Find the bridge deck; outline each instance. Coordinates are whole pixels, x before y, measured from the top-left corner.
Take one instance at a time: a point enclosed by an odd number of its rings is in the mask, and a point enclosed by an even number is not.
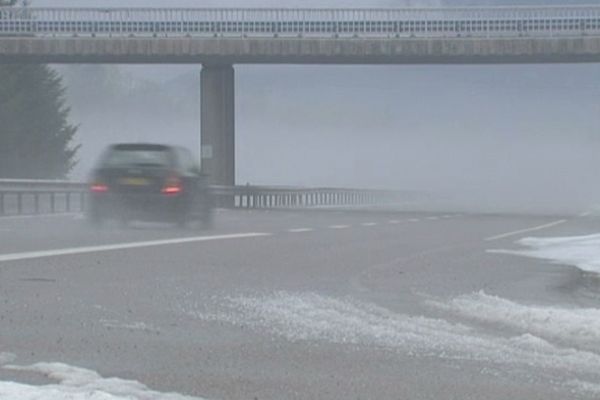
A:
[[[188,63],[219,64],[251,63],[326,64],[491,63],[585,62],[600,62],[600,6],[573,6],[569,7],[515,7],[415,9],[92,9],[0,7],[0,62],[102,63]]]

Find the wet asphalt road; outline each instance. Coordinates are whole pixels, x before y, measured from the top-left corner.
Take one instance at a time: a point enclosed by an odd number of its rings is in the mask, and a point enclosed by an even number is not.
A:
[[[469,323],[430,304],[481,291],[520,303],[592,307],[593,299],[579,297],[577,287],[582,278],[577,269],[529,259],[486,252],[490,249],[515,248],[514,241],[525,236],[560,236],[598,232],[599,221],[589,217],[562,217],[338,211],[314,212],[221,211],[217,217],[217,228],[210,231],[182,230],[163,225],[137,224],[125,230],[112,225],[100,230],[89,229],[79,215],[0,219],[0,351],[16,353],[18,364],[58,361],[99,371],[102,375],[134,379],[159,390],[215,399],[540,399],[595,398],[589,394],[574,391],[567,383],[573,377],[595,380],[587,371],[573,372],[534,362],[495,360],[494,352],[479,358],[477,347],[451,345],[463,334],[441,324],[442,335],[431,334],[429,323],[409,318],[422,316],[453,325]],[[516,334],[502,327],[470,325],[466,336],[502,338]],[[0,369],[0,380],[34,381],[38,378]],[[533,233],[519,231],[551,224]],[[419,338],[404,335],[406,329]],[[129,243],[128,249],[113,245]],[[427,329],[412,326],[422,322]]]

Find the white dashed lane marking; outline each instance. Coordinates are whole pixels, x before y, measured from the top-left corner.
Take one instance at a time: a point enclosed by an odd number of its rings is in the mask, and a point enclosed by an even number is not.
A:
[[[365,227],[370,227],[378,225],[377,223],[373,222],[367,222],[360,224]]]
[[[483,239],[486,241],[493,241],[510,237],[522,234],[541,230],[550,228],[559,225],[566,223],[568,221],[565,219],[563,219],[546,224],[533,227],[515,231],[505,233]]]
[[[351,227],[350,225],[332,225],[328,227],[331,229],[347,229]]]
[[[315,231],[314,230],[313,228],[295,228],[293,229],[289,229],[288,232],[291,233],[303,233]]]

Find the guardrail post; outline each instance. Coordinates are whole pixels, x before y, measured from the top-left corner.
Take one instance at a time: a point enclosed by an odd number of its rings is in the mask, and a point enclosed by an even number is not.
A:
[[[17,214],[21,216],[23,207],[22,203],[23,197],[23,193],[19,192],[17,195]]]
[[[5,195],[3,192],[0,192],[0,215],[5,215],[5,205],[4,201]]]
[[[55,192],[51,192],[50,195],[50,211],[51,213],[55,213],[56,212],[55,205]]]
[[[65,205],[66,211],[68,214],[71,210],[71,199],[70,192],[66,192],[66,197],[65,201],[66,201]]]
[[[33,192],[34,200],[34,212],[35,214],[39,214],[40,213],[39,206],[39,193],[35,192],[34,194]]]
[[[80,192],[80,210],[82,213],[85,212],[86,208],[86,199],[85,192]]]

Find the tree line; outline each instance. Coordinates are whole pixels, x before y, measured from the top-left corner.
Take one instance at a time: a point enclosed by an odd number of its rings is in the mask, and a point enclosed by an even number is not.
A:
[[[80,146],[72,144],[78,127],[69,122],[69,108],[66,101],[65,90],[61,76],[53,69],[47,65],[29,64],[0,64],[0,178],[33,179],[65,179],[76,163],[76,156]],[[0,0],[0,6],[13,6],[19,4],[19,0]]]

